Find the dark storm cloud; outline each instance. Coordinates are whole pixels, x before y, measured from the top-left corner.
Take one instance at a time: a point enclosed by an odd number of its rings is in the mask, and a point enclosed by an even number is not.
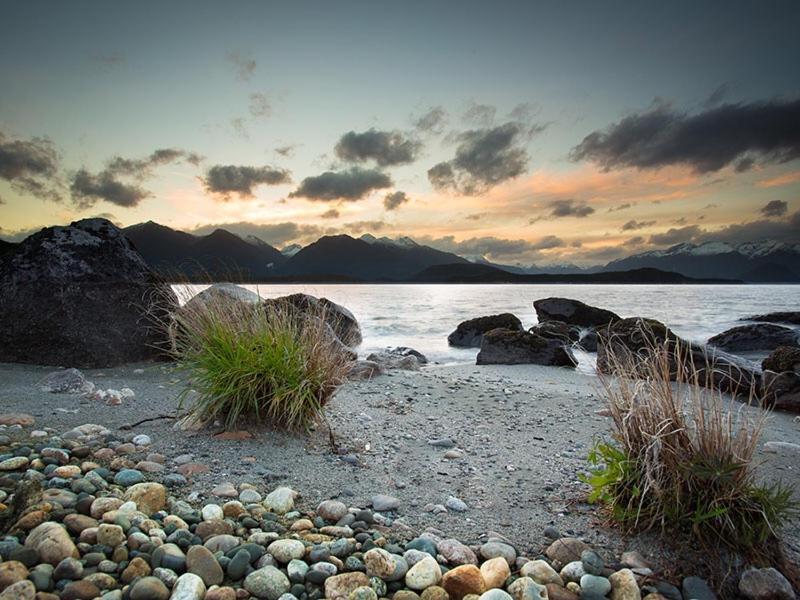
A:
[[[335,219],[339,217],[340,215],[340,211],[334,208],[333,208],[323,212],[320,216],[324,219]]]
[[[214,165],[207,171],[205,176],[202,180],[208,192],[218,195],[227,200],[233,193],[242,198],[252,198],[254,188],[263,185],[277,185],[291,183],[291,173],[287,170],[267,165],[259,167],[232,165]]]
[[[717,105],[721,103],[723,99],[729,95],[730,91],[730,84],[726,82],[718,86],[709,96],[704,103],[704,107],[712,107]]]
[[[800,157],[800,100],[776,100],[766,102],[726,104],[693,114],[676,111],[670,105],[660,104],[646,111],[628,116],[602,131],[594,131],[570,152],[572,160],[592,160],[606,170],[628,167],[644,169],[686,164],[698,173],[714,172],[734,163],[738,169],[748,168],[755,163],[783,163]]]
[[[98,201],[106,201],[124,207],[132,207],[137,205],[151,194],[148,191],[135,184],[127,184],[116,179],[113,173],[108,171],[103,171],[98,174],[91,174],[85,169],[80,169],[75,173],[70,186],[70,190],[73,201],[80,207],[88,207],[93,205]]]
[[[17,191],[45,199],[57,201],[61,198],[59,191],[60,183],[58,172],[59,166],[59,156],[52,142],[48,138],[35,137],[27,140],[17,139],[12,139],[0,132],[0,179],[7,181]]]
[[[250,101],[249,106],[249,112],[254,118],[267,117],[271,116],[272,108],[270,102],[266,95],[262,93],[251,93],[249,96]]]
[[[401,205],[410,201],[410,199],[405,192],[401,191],[395,191],[386,195],[383,203],[385,210],[390,211],[394,210],[400,207]]]
[[[299,224],[294,222],[287,222],[268,224],[259,224],[243,221],[204,225],[194,229],[189,232],[198,235],[207,235],[220,228],[243,237],[254,236],[274,246],[281,246],[287,242],[294,241],[313,241],[325,233],[323,229],[314,225]]]
[[[441,134],[444,130],[447,120],[447,113],[444,108],[440,106],[436,106],[431,108],[423,114],[413,119],[414,127],[421,132],[436,134]]]
[[[790,214],[779,220],[765,219],[729,225],[720,230],[710,231],[704,230],[698,237],[696,241],[720,241],[734,243],[768,240],[793,243],[800,243],[800,210]]]
[[[552,218],[574,217],[581,218],[585,217],[594,213],[596,210],[584,202],[573,199],[564,199],[562,200],[555,200],[550,203],[551,211],[549,215]]]
[[[697,239],[703,231],[697,224],[678,228],[673,228],[661,233],[651,235],[648,240],[650,244],[659,245],[673,245],[686,242],[691,242]]]
[[[394,183],[388,175],[376,169],[363,169],[356,166],[348,170],[336,172],[328,171],[317,176],[305,177],[296,190],[290,193],[288,197],[301,197],[316,201],[332,201],[336,200],[355,201],[360,200],[372,191],[391,187]]]
[[[108,161],[104,171],[113,176],[130,176],[139,179],[149,178],[155,168],[176,162],[181,160],[197,166],[201,160],[200,155],[175,148],[165,148],[156,150],[147,157],[139,159],[130,159],[117,156]]]
[[[250,56],[239,52],[229,52],[227,55],[227,60],[235,66],[237,75],[238,78],[243,81],[249,81],[254,74],[257,66],[256,60]]]
[[[623,224],[622,229],[624,231],[631,231],[641,229],[652,226],[657,222],[653,220],[649,221],[642,221],[630,220]]]
[[[759,211],[766,217],[780,217],[784,215],[788,212],[788,205],[786,201],[778,200],[773,200],[764,205]]]
[[[335,148],[335,153],[338,158],[348,162],[364,162],[373,159],[380,167],[408,164],[414,161],[422,147],[420,142],[399,131],[383,131],[372,128],[364,132],[358,133],[352,130],[341,137]]]
[[[534,133],[541,131],[541,127],[531,127],[517,121],[511,121],[495,127],[466,131],[455,136],[458,142],[455,155],[452,160],[440,163],[428,170],[428,179],[435,188],[441,190],[452,189],[462,194],[471,195],[487,191],[496,185],[515,178],[524,173],[527,169],[528,157],[524,144]]]

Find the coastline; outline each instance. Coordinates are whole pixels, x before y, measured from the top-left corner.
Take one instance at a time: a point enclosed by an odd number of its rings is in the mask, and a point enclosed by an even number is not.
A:
[[[152,437],[152,450],[167,455],[166,473],[175,472],[177,457],[187,454],[210,470],[192,476],[180,495],[197,498],[209,497],[212,489],[222,482],[259,482],[269,489],[285,484],[302,491],[310,508],[326,498],[340,498],[353,505],[366,505],[374,494],[388,494],[399,498],[401,521],[418,533],[431,526],[470,543],[491,532],[501,533],[525,552],[541,552],[542,531],[550,526],[614,553],[635,549],[664,570],[675,557],[652,535],[624,536],[616,529],[603,527],[598,509],[585,503],[586,487],[576,477],[586,466],[586,455],[594,439],[608,433],[609,419],[603,415],[598,381],[592,376],[566,369],[530,365],[510,366],[449,365],[428,367],[418,372],[394,371],[372,380],[345,384],[328,406],[327,417],[339,446],[348,448],[348,455],[331,454],[324,424],[308,437],[267,430],[252,430],[252,439],[220,440],[212,436],[218,431],[176,431],[171,420],[161,419],[138,424],[132,431]],[[0,363],[0,402],[8,411],[28,413],[36,418],[34,429],[52,428],[56,434],[85,423],[100,423],[120,435],[131,433],[119,428],[140,420],[174,413],[181,381],[170,364],[150,363],[83,371],[99,388],[132,388],[136,396],[115,407],[76,395],[41,393],[36,383],[54,368]],[[781,479],[790,484],[799,484],[797,434],[800,424],[788,413],[772,413],[760,444],[761,475],[766,479]],[[800,526],[789,522],[782,535],[791,554],[800,555]],[[444,504],[450,495],[461,499],[469,508],[464,512],[435,513],[430,508]],[[775,452],[764,451],[766,442],[787,443]],[[735,402],[732,407],[745,413],[754,409]]]

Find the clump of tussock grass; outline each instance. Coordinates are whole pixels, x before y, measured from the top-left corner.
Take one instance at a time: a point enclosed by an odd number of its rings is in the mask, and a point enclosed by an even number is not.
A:
[[[242,422],[273,425],[293,430],[308,430],[322,415],[323,408],[347,375],[352,357],[325,321],[325,315],[298,311],[289,305],[241,302],[222,297],[212,297],[204,302],[189,302],[174,313],[168,326],[172,342],[171,353],[178,365],[188,376],[188,385],[181,397],[181,408],[192,391],[193,402],[188,408],[188,415],[200,422],[222,421],[229,430]]]
[[[713,364],[695,365],[689,350],[676,340],[652,341],[644,351],[631,352],[610,344],[605,349],[607,356],[606,374],[599,375],[613,426],[612,441],[598,441],[588,456],[593,469],[584,479],[591,487],[590,501],[605,503],[614,519],[629,531],[657,529],[689,533],[707,547],[725,546],[733,551],[758,556],[765,551],[781,526],[797,509],[790,488],[781,483],[765,484],[756,478],[755,452],[768,415],[764,410],[749,414],[744,406],[734,413],[728,408],[721,393],[712,386]]]

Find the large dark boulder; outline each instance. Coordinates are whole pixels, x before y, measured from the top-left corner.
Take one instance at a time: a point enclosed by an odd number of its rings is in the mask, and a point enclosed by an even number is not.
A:
[[[521,321],[514,315],[510,313],[498,314],[470,319],[466,321],[461,322],[457,327],[448,337],[448,345],[458,347],[481,347],[482,338],[485,333],[494,329],[503,328],[515,331],[524,331]]]
[[[779,373],[792,371],[800,373],[800,347],[779,346],[766,358],[762,362],[762,369]]]
[[[545,338],[558,340],[564,343],[570,344],[579,340],[581,332],[580,328],[576,326],[572,326],[567,324],[562,321],[545,321],[534,326],[529,329],[530,332]]]
[[[694,381],[737,396],[748,398],[752,395],[759,399],[761,392],[761,375],[757,366],[745,360],[712,348],[706,348],[681,339],[662,323],[656,320],[640,318],[626,318],[618,321],[606,327],[598,329],[599,342],[598,347],[597,370],[602,373],[612,373],[615,365],[614,356],[625,367],[635,372],[637,361],[650,355],[655,350],[666,350],[669,361],[670,378]],[[697,379],[691,374],[695,371]]]
[[[772,350],[780,346],[797,346],[799,335],[797,330],[787,327],[766,323],[757,323],[746,325],[736,326],[712,337],[708,340],[708,344],[720,349],[731,352],[741,352],[763,350]]]
[[[177,301],[170,287],[156,276],[121,231],[106,219],[85,219],[64,227],[50,227],[30,236],[13,251],[0,259],[0,361],[89,368],[111,366],[161,357],[165,337],[160,329],[154,326],[154,320],[164,321]]]
[[[477,365],[498,364],[530,364],[573,367],[578,363],[562,341],[545,338],[535,334],[523,331],[515,331],[499,327],[484,334],[479,352],[476,361]]]
[[[739,320],[744,321],[748,321],[772,323],[782,323],[800,325],[800,311],[782,311],[778,312],[775,312],[745,317]]]
[[[764,403],[775,409],[796,412],[800,412],[800,374],[793,371],[783,372],[763,371]]]
[[[359,345],[362,341],[362,335],[360,327],[353,313],[346,308],[325,298],[318,298],[309,294],[298,293],[264,301],[265,305],[286,305],[303,312],[309,312],[314,315],[322,318],[328,323],[345,346],[353,347]]]
[[[603,326],[620,319],[618,315],[610,311],[588,305],[578,300],[556,297],[551,297],[533,301],[539,322],[552,321],[561,321],[568,324],[583,327],[592,327]]]

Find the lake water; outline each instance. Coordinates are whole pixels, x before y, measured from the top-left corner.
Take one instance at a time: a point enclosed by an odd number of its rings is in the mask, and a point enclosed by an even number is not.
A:
[[[576,285],[520,284],[496,285],[336,284],[244,285],[266,298],[301,292],[327,298],[345,306],[353,312],[361,325],[364,341],[358,350],[361,356],[388,346],[410,346],[424,353],[430,360],[442,363],[473,362],[478,349],[459,349],[448,347],[446,337],[462,320],[506,311],[517,315],[527,328],[537,322],[533,301],[540,298],[559,296],[577,299],[592,305],[611,310],[624,317],[639,316],[653,318],[665,323],[679,335],[692,341],[704,342],[711,336],[737,324],[739,317],[767,312],[800,309],[800,286],[782,285]],[[185,287],[180,294],[183,299],[207,287],[198,285]]]

